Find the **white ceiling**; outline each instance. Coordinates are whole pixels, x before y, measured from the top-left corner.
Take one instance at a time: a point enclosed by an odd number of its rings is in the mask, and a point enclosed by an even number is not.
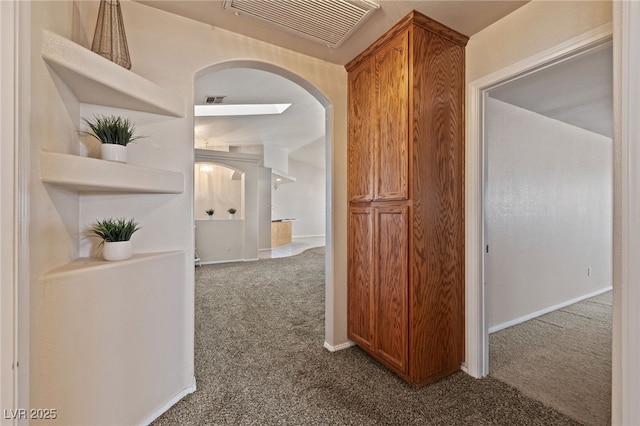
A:
[[[613,133],[613,58],[612,43],[610,42],[596,48],[534,73],[530,74],[491,90],[488,96],[543,115],[611,138]]]
[[[197,80],[195,90],[195,103],[202,104],[206,95],[226,95],[225,103],[293,103],[291,107],[279,116],[220,117],[197,118],[195,125],[195,148],[224,149],[230,146],[268,144],[288,149],[291,158],[324,168],[325,164],[325,125],[324,108],[307,92],[298,85],[275,74],[253,69],[226,69],[203,76]],[[466,35],[471,35],[503,17],[528,1],[375,1],[381,6],[368,21],[338,48],[331,48],[289,34],[242,15],[223,9],[221,1],[156,1],[138,0],[144,4],[221,28],[242,34],[335,63],[344,64],[353,58],[412,10],[417,10]]]
[[[416,1],[372,0],[381,7],[353,35],[337,48],[329,48],[324,45],[298,37],[294,37],[288,33],[242,14],[236,15],[233,11],[223,8],[223,1],[219,0],[204,1],[200,0],[136,0],[141,3],[220,28],[261,40],[334,63],[345,64],[356,56],[401,19],[414,9],[469,37],[529,2],[520,0],[516,1],[503,0],[495,1],[473,0],[436,1],[428,0]]]
[[[296,84],[282,77],[265,71],[250,69],[225,69],[201,77],[196,81],[195,102],[201,105],[206,95],[225,95],[225,103],[293,103],[291,107],[280,116],[258,116],[223,118],[196,118],[196,148],[208,148],[247,145],[269,144],[288,149],[290,157],[324,168],[325,150],[325,120],[323,107],[307,92]],[[412,10],[416,10],[468,36],[472,35],[527,3],[527,1],[400,1],[390,0],[376,1],[381,7],[355,34],[335,50],[268,26],[263,23],[222,8],[222,1],[175,1],[137,0],[147,5],[339,64],[345,64],[368,46],[400,19]],[[612,54],[610,45],[524,77],[492,90],[490,96],[533,111],[611,137],[612,121]]]
[[[219,95],[226,96],[224,104],[261,103],[292,103],[290,107],[280,115],[222,117],[199,117],[195,119],[195,148],[225,150],[230,146],[257,145],[272,145],[288,150],[291,157],[324,168],[325,120],[325,109],[308,91],[279,75],[256,69],[236,68],[217,71],[200,77],[195,82],[194,97],[196,104],[203,104],[206,96]]]

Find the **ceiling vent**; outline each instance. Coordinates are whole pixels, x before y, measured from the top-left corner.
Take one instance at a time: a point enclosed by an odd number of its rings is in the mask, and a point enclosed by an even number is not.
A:
[[[260,20],[280,29],[302,37],[334,48],[339,46],[359,28],[380,6],[367,0],[225,0],[222,7]]]
[[[225,96],[206,96],[204,100],[204,103],[207,104],[221,104],[224,100],[227,97]]]

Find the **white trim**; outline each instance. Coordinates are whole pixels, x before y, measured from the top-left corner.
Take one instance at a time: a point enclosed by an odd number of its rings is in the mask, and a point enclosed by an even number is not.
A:
[[[292,239],[301,238],[318,238],[322,237],[326,238],[325,234],[319,234],[317,235],[300,235],[292,236]]]
[[[200,262],[201,265],[222,264],[226,263],[243,262],[251,262],[260,260],[257,258],[253,258],[255,259],[233,259],[217,261],[212,261]]]
[[[469,375],[478,378],[488,375],[488,330],[484,305],[484,221],[483,189],[484,177],[484,148],[482,124],[484,120],[483,100],[485,92],[515,78],[523,76],[569,58],[576,54],[595,47],[611,37],[613,25],[608,23],[547,50],[515,63],[472,82],[467,85],[467,95],[465,160],[465,267],[466,311],[466,351],[465,364]]]
[[[527,321],[548,313],[552,312],[565,307],[599,295],[612,290],[612,287],[608,287],[567,301],[557,304],[518,318],[490,327],[488,331],[490,334],[504,329]]]
[[[148,425],[158,418],[167,411],[174,405],[187,395],[192,393],[196,391],[196,381],[194,376],[192,379],[192,384],[181,391],[164,404],[159,408],[152,413],[139,424],[142,425]]]
[[[324,345],[324,348],[331,352],[334,352],[346,349],[355,346],[354,342],[350,341],[336,345],[331,345],[327,342],[325,341],[323,347]]]
[[[640,58],[638,54],[640,47],[640,3],[632,1],[614,2],[615,42],[614,56],[616,67],[614,71],[615,85],[614,104],[615,134],[614,139],[619,152],[617,159],[620,163],[619,181],[620,185],[619,191],[613,191],[621,196],[614,208],[614,219],[620,219],[619,228],[614,230],[614,248],[620,249],[619,286],[614,292],[613,379],[612,397],[613,401],[613,424],[630,425],[640,425],[640,354],[640,263],[638,259],[640,255],[640,174],[640,123],[638,119],[640,112]]]
[[[0,62],[0,144],[0,187],[4,200],[0,209],[0,227],[3,238],[0,242],[0,396],[0,407],[5,410],[18,409],[18,378],[15,367],[18,346],[17,341],[19,323],[17,319],[18,308],[17,299],[18,290],[17,267],[15,261],[17,253],[17,244],[15,224],[17,209],[16,190],[17,186],[16,177],[17,116],[17,48],[18,30],[17,19],[18,13],[16,2],[0,2],[0,44],[2,55]],[[0,424],[5,425],[14,424],[3,416],[0,420]]]

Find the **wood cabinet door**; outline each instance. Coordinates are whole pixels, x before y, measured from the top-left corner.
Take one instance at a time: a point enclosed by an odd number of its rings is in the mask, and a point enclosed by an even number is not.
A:
[[[375,317],[375,353],[389,364],[401,372],[406,373],[408,362],[408,213],[408,206],[377,207],[375,220],[377,253],[376,258],[375,304],[376,308]]]
[[[349,212],[348,227],[348,327],[348,337],[363,348],[373,350],[374,298],[374,259],[373,255],[374,249],[374,218],[373,209],[368,207],[352,207]]]
[[[409,41],[408,32],[404,32],[396,37],[384,46],[380,50],[375,56],[378,91],[377,107],[379,123],[378,127],[379,131],[375,160],[375,186],[374,200],[402,200],[408,198],[408,172],[409,128],[408,124],[409,92]]]
[[[377,127],[375,71],[372,61],[368,59],[348,74],[348,195],[350,201],[372,201],[374,192],[374,160],[377,131]]]

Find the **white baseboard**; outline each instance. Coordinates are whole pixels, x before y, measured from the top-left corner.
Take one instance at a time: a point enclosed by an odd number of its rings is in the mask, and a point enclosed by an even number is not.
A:
[[[258,261],[260,259],[256,258],[252,258],[254,259],[233,259],[217,261],[203,261],[198,264],[202,265],[219,264],[225,263],[242,262]]]
[[[298,235],[292,236],[292,239],[303,238],[312,238],[325,237],[325,234],[321,234],[317,235]]]
[[[488,332],[490,334],[501,330],[521,323],[570,305],[612,290],[612,286],[607,288],[595,291],[591,293],[569,300],[535,312],[497,325],[489,328]]]
[[[355,343],[351,341],[348,341],[344,343],[337,345],[334,346],[329,344],[325,341],[323,346],[328,350],[331,352],[334,352],[346,349],[355,345]]]
[[[159,417],[167,411],[174,405],[183,398],[187,395],[196,391],[196,385],[195,376],[192,379],[192,384],[181,391],[158,409],[141,422],[140,425],[146,426],[150,424]]]

